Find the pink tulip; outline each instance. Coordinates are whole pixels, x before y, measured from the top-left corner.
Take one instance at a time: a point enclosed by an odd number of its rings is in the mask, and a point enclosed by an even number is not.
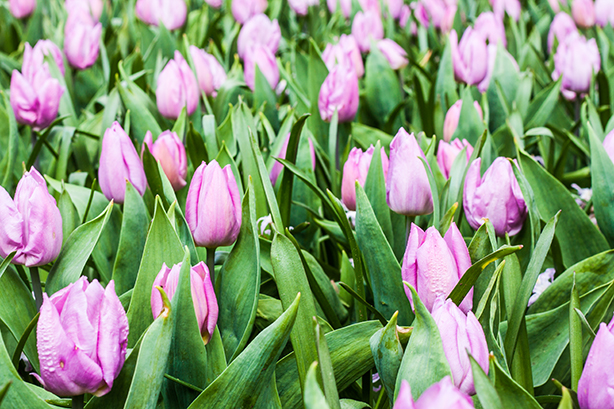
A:
[[[222,169],[214,159],[208,165],[203,162],[196,170],[191,182],[186,201],[186,220],[194,238],[196,245],[201,247],[214,248],[232,245],[237,239],[241,225],[242,219],[241,199],[235,178],[229,164]]]
[[[595,9],[596,23],[600,26],[604,28],[607,24],[614,25],[614,0],[596,0],[595,5]]]
[[[280,174],[283,169],[283,165],[279,162],[275,161],[269,175],[272,185],[275,186],[277,180]],[[314,147],[310,138],[309,141],[309,147],[312,166],[312,170],[315,171],[316,165],[316,157]],[[285,140],[279,155],[274,155],[284,160],[286,157],[287,147],[289,142],[290,134],[288,134]]]
[[[363,188],[368,174],[372,158],[375,149],[372,144],[366,152],[356,147],[351,150],[343,169],[343,176],[341,190],[342,201],[347,208],[352,211],[356,210],[356,193],[355,182],[358,181]],[[384,179],[385,180],[388,172],[389,162],[388,158],[383,148],[381,150],[381,157]]]
[[[129,181],[142,196],[147,188],[147,182],[143,166],[135,148],[129,137],[118,122],[114,122],[111,128],[106,129],[103,139],[98,176],[101,189],[103,193],[108,200],[113,200],[117,203],[123,203],[125,198],[126,181]]]
[[[318,106],[321,118],[327,122],[331,121],[336,110],[338,116],[338,120],[340,123],[353,121],[358,109],[359,95],[358,79],[353,68],[343,65],[337,65],[330,72],[321,87],[318,102]]]
[[[160,113],[165,117],[171,119],[177,119],[180,115],[183,107],[187,107],[187,112],[188,116],[192,115],[196,110],[199,101],[198,84],[195,76],[190,67],[179,51],[175,51],[174,59],[169,61],[158,77],[156,95],[157,105]]]
[[[102,30],[102,25],[94,20],[90,13],[81,8],[77,8],[69,13],[65,26],[65,31],[64,52],[70,65],[78,69],[83,70],[91,66],[96,62],[99,52],[99,47]]]
[[[16,189],[14,201],[4,188],[0,186],[0,244],[0,256],[6,258],[12,251],[16,253],[11,263],[32,267],[44,265],[54,260],[60,252],[63,238],[62,219],[54,198],[48,192],[45,180],[33,166],[29,172],[25,172]]]
[[[373,13],[378,14],[376,15],[381,16],[381,13],[380,0],[358,0],[358,2],[362,11],[366,14]]]
[[[458,390],[453,384],[449,376],[446,376],[440,381],[429,387],[420,397],[414,404],[414,402],[409,384],[406,380],[403,380],[393,409],[473,409],[474,405],[472,399],[467,395]]]
[[[604,139],[603,144],[603,146],[611,160],[614,162],[614,130],[608,133]]]
[[[157,160],[172,186],[176,192],[186,185],[185,179],[187,175],[187,158],[185,148],[183,144],[176,133],[167,130],[160,134],[154,143],[152,140],[152,135],[150,131],[147,131],[144,141],[153,156]]]
[[[222,6],[223,2],[223,0],[205,0],[206,3],[210,6],[214,8],[219,8]]]
[[[48,55],[53,58],[62,75],[65,75],[65,70],[62,52],[56,44],[49,40],[39,40],[33,48],[30,47],[29,43],[26,43],[23,59],[22,72],[27,78],[32,78],[38,70],[42,68],[45,63],[44,58]]]
[[[518,22],[520,15],[521,9],[521,5],[519,0],[488,0],[493,8],[494,14],[501,19],[503,19],[506,12],[511,18]]]
[[[84,8],[87,12],[91,14],[93,18],[97,21],[99,21],[102,15],[104,7],[104,0],[65,0],[65,6],[69,14],[76,8]]]
[[[135,9],[136,15],[141,21],[153,26],[157,26],[161,23],[169,30],[175,30],[181,28],[185,23],[187,16],[187,6],[184,0],[137,0]]]
[[[502,19],[491,12],[483,12],[478,17],[474,25],[474,30],[478,33],[490,44],[496,46],[500,41],[505,48],[507,44],[504,25]]]
[[[561,9],[561,5],[566,6],[567,6],[567,0],[548,0],[548,4],[549,3],[551,8],[554,13],[559,13],[559,12]]]
[[[435,27],[439,29],[443,33],[449,32],[452,26],[457,9],[457,1],[441,0],[420,0],[416,10],[417,19],[422,22],[424,26],[428,26],[428,22],[424,20],[422,14],[426,14]]]
[[[446,114],[444,122],[443,137],[444,141],[450,142],[458,126],[459,121],[462,108],[463,100],[457,100],[448,110]],[[481,108],[478,102],[474,100],[474,106],[481,120],[483,120],[483,113]]]
[[[255,84],[256,66],[257,66],[266,79],[272,89],[276,88],[279,82],[279,70],[275,56],[268,47],[258,46],[247,54],[244,61],[244,74],[245,82],[252,91],[255,90]]]
[[[431,227],[425,232],[416,225],[412,223],[402,266],[402,278],[414,288],[427,309],[432,312],[438,297],[447,297],[471,265],[471,261],[467,247],[462,235],[453,222],[443,238],[437,229]],[[460,305],[460,309],[466,313],[472,310],[473,302],[473,289],[471,289]],[[406,286],[405,290],[413,309],[414,305],[411,293]]]
[[[37,4],[36,0],[9,0],[9,9],[11,13],[15,18],[20,19],[28,16],[33,13],[35,9]]]
[[[551,24],[548,35],[548,51],[551,52],[554,45],[555,37],[557,40],[559,45],[565,42],[568,36],[573,33],[577,33],[577,29],[575,24],[572,18],[566,13],[560,11],[554,18]]]
[[[211,280],[209,270],[205,263],[201,262],[190,269],[191,293],[197,321],[200,329],[201,335],[206,345],[215,330],[219,312],[217,300]],[[164,308],[162,297],[159,291],[156,287],[161,287],[171,301],[177,289],[182,262],[170,268],[163,264],[162,268],[154,281],[151,294],[151,307],[154,318],[158,317]]]
[[[600,71],[601,65],[601,57],[595,39],[591,39],[587,41],[585,37],[581,36],[577,33],[571,33],[566,37],[565,42],[560,44],[554,56],[555,69],[551,76],[555,81],[562,75],[561,91],[565,98],[572,100],[576,98],[578,94],[582,95],[588,93],[591,83],[592,76]]]
[[[457,81],[465,83],[469,85],[475,85],[481,82],[485,77],[487,73],[488,64],[487,55],[487,46],[486,42],[481,34],[469,27],[465,31],[459,45],[456,31],[452,30],[449,36],[449,40],[451,45],[452,58],[455,77]]]
[[[385,2],[384,3],[391,17],[395,19],[399,19],[401,16],[403,4],[403,0],[385,0]]]
[[[255,16],[259,14],[264,13],[268,5],[268,0],[232,0],[231,8],[233,16],[237,22],[241,24],[245,24],[248,20]]]
[[[381,18],[378,14],[371,12],[368,13],[358,12],[354,17],[352,25],[352,35],[356,41],[361,52],[368,52],[370,49],[372,40],[381,40],[384,36],[384,31]]]
[[[217,91],[226,80],[227,76],[222,66],[214,56],[194,46],[190,46],[189,50],[195,65],[198,83],[201,91],[207,95],[215,97],[217,95]]]
[[[572,15],[577,25],[584,28],[589,28],[595,25],[595,20],[596,18],[594,5],[593,0],[573,0],[571,8]]]
[[[406,5],[402,5],[401,11],[399,15],[399,23],[400,27],[404,29],[410,20],[412,13],[410,6]],[[414,25],[415,27],[415,21],[414,23],[413,21]]]
[[[308,7],[315,6],[319,5],[319,0],[288,0],[288,3],[293,11],[298,15],[302,16],[306,16],[308,12]]]
[[[46,389],[59,396],[75,396],[87,393],[102,397],[110,391],[123,366],[127,350],[127,341],[129,330],[127,317],[115,291],[114,281],[111,279],[105,290],[96,279],[89,283],[86,277],[82,276],[78,281],[59,291],[50,297],[45,293],[37,328],[37,346],[40,362],[40,377],[36,376]]]
[[[238,53],[241,59],[245,59],[248,53],[253,51],[257,47],[261,46],[269,49],[273,55],[277,53],[281,36],[281,32],[277,19],[272,21],[264,14],[258,14],[245,23],[240,32],[237,43]]]
[[[338,64],[342,64],[350,66],[353,68],[358,78],[361,78],[364,74],[364,66],[361,53],[357,43],[353,36],[342,34],[338,43],[334,45],[328,44],[322,54],[322,58],[330,72]]]
[[[465,155],[468,162],[474,149],[473,148],[466,139],[461,140],[457,138],[450,143],[443,140],[439,142],[437,157],[437,163],[443,175],[447,180],[450,176],[450,174],[454,161],[460,152],[466,147],[466,151]]]
[[[398,44],[392,40],[388,39],[383,39],[378,42],[377,46],[380,52],[385,56],[393,70],[397,70],[407,66],[408,62],[407,58],[407,52]]]
[[[341,13],[346,17],[344,18],[349,18],[351,14],[352,8],[352,0],[327,0],[327,5],[331,13],[334,13],[337,9],[340,4]]]

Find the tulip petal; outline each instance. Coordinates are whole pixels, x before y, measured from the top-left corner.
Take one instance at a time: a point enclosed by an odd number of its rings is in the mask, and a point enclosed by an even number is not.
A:
[[[23,219],[16,205],[6,190],[0,185],[0,220],[2,220],[2,224],[0,227],[0,256],[6,258],[11,252],[20,250],[23,245]]]

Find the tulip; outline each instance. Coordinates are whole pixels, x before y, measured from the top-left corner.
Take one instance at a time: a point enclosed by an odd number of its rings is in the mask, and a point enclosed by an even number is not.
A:
[[[212,248],[231,245],[236,241],[241,226],[242,216],[241,201],[237,184],[229,164],[222,169],[214,159],[208,165],[203,162],[194,173],[189,189],[186,202],[186,220],[192,233],[197,246]]]
[[[601,63],[600,53],[594,38],[587,41],[585,37],[581,36],[577,33],[571,33],[566,38],[565,42],[559,45],[554,57],[555,69],[551,76],[555,81],[562,75],[561,91],[565,98],[571,100],[576,98],[578,94],[582,95],[588,92],[590,88],[592,76],[600,71]]]
[[[281,33],[279,25],[276,19],[272,21],[264,14],[258,14],[245,23],[240,32],[237,43],[238,53],[241,59],[246,59],[247,53],[260,46],[264,47],[269,49],[273,55],[277,52],[281,37]]]
[[[302,16],[306,16],[308,12],[308,7],[315,6],[319,5],[319,0],[288,0],[288,3],[293,11],[298,15]]]
[[[408,63],[407,56],[407,52],[398,44],[392,40],[388,39],[383,39],[378,42],[377,46],[380,52],[385,56],[393,70],[397,70],[405,67]]]
[[[158,77],[156,95],[157,105],[160,113],[165,117],[171,119],[177,119],[180,115],[183,107],[187,107],[187,112],[188,116],[192,115],[196,110],[199,101],[198,84],[195,76],[190,67],[179,51],[175,51],[174,59],[169,61]]]
[[[412,3],[412,5],[416,19],[422,26],[428,28],[430,23],[429,18],[430,20],[430,15],[428,10],[423,2],[416,3]],[[437,0],[435,0],[435,3],[427,3],[430,4],[438,4]]]
[[[358,109],[359,95],[358,79],[353,68],[343,65],[337,65],[329,73],[321,87],[318,102],[318,106],[321,118],[326,122],[330,122],[334,116],[335,110],[338,114],[338,120],[340,123],[353,121]]]
[[[65,75],[65,70],[62,52],[56,44],[49,40],[39,40],[33,48],[30,47],[29,43],[26,43],[23,59],[22,72],[26,77],[30,78],[34,77],[37,71],[42,68],[45,62],[44,59],[47,55],[52,56],[62,75]]]
[[[466,271],[471,265],[471,261],[467,247],[463,238],[454,222],[442,238],[437,228],[431,227],[425,232],[416,225],[412,223],[407,245],[402,264],[402,278],[416,289],[418,295],[428,310],[432,311],[438,297],[447,297],[454,288]],[[466,313],[472,309],[473,301],[473,288],[460,304],[460,309]],[[405,286],[405,291],[410,301],[412,308],[414,308],[411,292]]]
[[[65,26],[65,31],[64,52],[69,63],[74,67],[83,70],[91,66],[96,62],[99,52],[99,45],[102,31],[102,27],[101,23],[96,23],[90,13],[87,12],[82,9],[75,9],[68,16]]]
[[[567,6],[567,0],[548,0],[548,2],[550,5],[554,13],[559,13],[560,9],[561,10],[560,6],[563,5],[563,6]]]
[[[167,130],[160,134],[154,144],[152,141],[152,135],[150,131],[147,131],[144,142],[148,147],[151,153],[160,164],[164,172],[175,191],[178,191],[186,185],[185,179],[187,175],[187,160],[185,148],[183,144],[176,133]]]
[[[408,216],[422,215],[432,213],[433,209],[432,194],[426,171],[422,162],[419,158],[426,160],[424,153],[418,144],[413,134],[409,134],[401,127],[390,145],[390,164],[386,182],[387,203],[394,212]]]
[[[571,10],[573,18],[578,26],[585,28],[589,28],[595,25],[596,18],[594,5],[593,0],[573,0],[572,3]]]
[[[277,180],[280,174],[283,169],[283,165],[279,162],[275,161],[271,169],[270,174],[270,179],[273,186],[275,186]],[[316,165],[316,157],[314,147],[311,139],[308,139],[309,145],[310,155],[312,167],[312,170],[315,171]],[[287,147],[290,139],[290,134],[288,134],[285,140],[279,155],[274,155],[282,159],[286,158]]]
[[[29,172],[25,172],[16,189],[14,201],[4,188],[0,186],[0,244],[0,256],[6,258],[10,253],[16,252],[11,263],[33,267],[42,266],[54,260],[60,252],[63,238],[62,219],[54,198],[48,192],[45,180],[33,166]]]
[[[393,409],[473,409],[474,405],[472,399],[467,395],[457,389],[453,384],[449,376],[445,376],[441,381],[430,386],[420,397],[414,404],[414,402],[409,384],[406,380],[403,380]]]
[[[369,170],[373,154],[375,149],[372,144],[369,149],[365,152],[356,147],[352,149],[344,166],[343,171],[342,187],[341,188],[342,201],[347,208],[352,211],[356,210],[356,197],[355,182],[358,181],[361,186],[364,186]],[[383,148],[381,150],[381,158],[384,178],[385,180],[388,172],[389,162],[388,158]]]
[[[492,7],[495,15],[502,20],[505,14],[506,13],[516,21],[518,21],[520,16],[521,9],[521,5],[519,0],[489,0]]]
[[[475,394],[472,371],[468,353],[474,358],[487,375],[489,367],[489,350],[482,327],[472,311],[468,311],[467,315],[456,306],[452,300],[441,297],[435,301],[432,316],[439,330],[443,345],[444,352],[449,363],[455,386],[462,392],[469,395]]]
[[[222,6],[223,2],[223,0],[205,0],[206,3],[210,6],[215,8],[219,8]]]
[[[384,36],[384,31],[382,21],[379,14],[372,12],[358,12],[354,17],[352,25],[352,35],[355,39],[361,52],[368,52],[370,49],[372,40],[381,40]]]
[[[595,9],[596,23],[600,26],[604,28],[607,24],[614,25],[614,0],[596,0],[595,5]]]
[[[505,48],[507,44],[505,33],[505,29],[502,19],[491,12],[482,12],[476,20],[474,26],[474,30],[481,35],[489,44],[497,45],[500,41]]]
[[[458,100],[449,108],[446,114],[444,122],[443,138],[447,143],[451,140],[458,126],[459,121],[462,108],[462,100]],[[483,120],[483,113],[481,108],[478,102],[474,100],[474,106],[481,120]]]
[[[142,196],[147,188],[147,182],[143,166],[136,150],[131,140],[118,122],[114,122],[112,126],[106,130],[103,138],[98,175],[99,182],[102,192],[108,200],[113,200],[117,203],[123,203],[125,198],[126,181],[129,181]]]
[[[21,74],[17,70],[13,70],[10,86],[10,102],[17,121],[22,124],[31,126],[38,130],[48,127],[57,117],[61,97],[64,91],[58,80],[52,78],[47,63],[42,62],[38,65],[40,59],[38,55],[43,50],[35,51],[26,43],[24,54],[24,61]]]
[[[498,50],[497,46],[493,44],[488,44],[487,49],[487,73],[483,80],[477,85],[478,90],[482,93],[484,93],[488,90],[494,69]],[[520,71],[519,67],[512,55],[503,50],[503,52],[507,54],[508,59],[510,62],[512,67],[518,72]]]
[[[449,178],[453,163],[459,153],[466,147],[466,151],[465,155],[468,162],[473,152],[473,148],[467,140],[454,139],[451,143],[442,140],[439,143],[437,157],[437,162],[444,177],[447,179]]]
[[[489,219],[493,225],[497,236],[504,237],[506,233],[510,236],[516,235],[522,229],[527,213],[527,207],[518,183],[512,169],[512,165],[508,159],[500,157],[495,160],[482,177],[480,176],[481,158],[476,159],[470,166],[466,175],[464,187],[463,204],[468,222],[472,228],[477,229],[484,223],[484,218]]]
[[[15,18],[20,19],[28,16],[33,13],[35,9],[37,4],[36,0],[9,0],[9,9],[11,13]]]
[[[581,409],[610,409],[614,408],[614,404],[612,386],[614,382],[614,372],[610,363],[614,357],[614,319],[609,324],[601,323],[599,329],[590,349],[578,385],[578,391],[577,396]]]
[[[187,6],[184,0],[137,0],[135,8],[136,16],[142,21],[153,26],[157,26],[161,23],[169,30],[173,30],[181,28],[185,23],[187,16]]]
[[[275,56],[268,47],[258,46],[246,55],[244,63],[244,74],[245,82],[252,91],[255,90],[255,84],[256,66],[257,66],[266,79],[272,89],[276,88],[279,82],[279,70]]]
[[[231,8],[233,16],[237,22],[241,24],[245,24],[248,20],[257,15],[264,13],[268,5],[268,0],[232,0]]]
[[[98,22],[101,18],[104,7],[104,0],[65,0],[65,6],[69,14],[76,8],[84,8],[87,12],[91,14],[93,18]]]
[[[614,130],[613,130],[608,133],[604,139],[603,144],[603,146],[606,152],[612,161],[614,162]]]
[[[481,82],[485,77],[487,73],[488,64],[487,55],[487,45],[485,40],[481,34],[469,27],[465,31],[459,45],[456,30],[451,31],[449,38],[451,46],[452,57],[455,79],[460,82],[463,82],[469,85],[475,85]]]
[[[216,297],[212,283],[209,271],[205,263],[201,262],[190,269],[191,293],[197,320],[203,340],[207,343],[214,331],[216,326],[219,311]],[[164,308],[161,294],[156,287],[163,288],[170,301],[172,299],[178,286],[180,271],[182,263],[179,263],[170,268],[164,263],[154,282],[151,295],[151,307],[154,318],[158,317]]]
[[[457,5],[455,1],[437,0],[421,0],[419,4],[424,10],[430,19],[434,26],[444,33],[449,32],[452,26],[457,9]],[[423,21],[418,12],[417,14],[419,21]],[[422,25],[428,26],[428,24],[424,24]]]
[[[340,7],[341,11],[345,18],[349,18],[351,14],[352,8],[352,0],[327,0],[327,5],[329,9],[330,12],[332,13],[336,12],[337,9],[340,4]]]
[[[401,11],[399,15],[399,24],[401,28],[405,28],[406,27],[408,22],[410,22],[411,14],[412,14],[411,9],[408,5],[403,5],[401,9]],[[414,24],[415,26],[415,21]]]
[[[399,19],[401,16],[403,4],[403,0],[385,0],[385,5],[391,17],[395,19]]]
[[[548,35],[548,51],[551,52],[554,45],[554,39],[556,38],[559,44],[564,43],[569,35],[578,31],[574,22],[572,18],[566,13],[560,11],[554,18],[551,24]]]
[[[198,83],[201,91],[207,95],[215,97],[217,95],[217,91],[225,81],[227,77],[226,73],[224,69],[217,59],[212,55],[205,52],[205,51],[194,46],[190,46],[189,50],[195,65]]]
[[[82,276],[78,281],[59,291],[50,297],[45,293],[37,328],[37,346],[40,362],[40,377],[36,376],[46,389],[59,396],[74,396],[88,393],[100,397],[109,392],[124,363],[127,350],[127,341],[129,330],[127,317],[116,293],[113,279],[104,289],[96,279],[89,283],[86,277]]]
[[[322,58],[330,72],[338,64],[344,64],[350,66],[352,66],[358,78],[361,78],[364,74],[364,66],[361,53],[357,43],[353,36],[342,34],[337,45],[328,44],[322,54]]]

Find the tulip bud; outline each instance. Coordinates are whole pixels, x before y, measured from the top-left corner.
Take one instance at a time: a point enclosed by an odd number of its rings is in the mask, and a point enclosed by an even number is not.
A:
[[[463,204],[467,219],[472,228],[477,229],[484,223],[484,218],[489,219],[493,225],[497,236],[504,237],[506,232],[510,237],[520,232],[527,214],[526,204],[509,160],[498,156],[482,177],[480,176],[481,158],[476,159],[470,166],[466,174],[463,199]]]
[[[9,9],[11,13],[15,18],[20,19],[28,16],[33,13],[35,9],[37,4],[36,0],[9,0]]]
[[[352,0],[327,0],[327,4],[330,12],[334,13],[337,9],[340,4],[340,7],[341,11],[345,18],[349,18],[351,14],[352,6]]]
[[[444,141],[449,142],[452,138],[458,126],[459,121],[462,108],[462,100],[457,100],[448,110],[446,114],[444,122],[443,137]],[[474,100],[474,106],[481,120],[483,120],[483,113],[481,108],[478,102]]]
[[[502,18],[498,17],[493,12],[483,12],[477,18],[474,25],[474,31],[480,34],[488,44],[497,45],[500,41],[505,48],[507,44],[505,33],[505,29]]]
[[[219,8],[222,6],[223,2],[223,0],[205,0],[206,3],[210,6],[215,8]]]
[[[352,26],[352,35],[355,39],[361,52],[368,52],[370,49],[372,40],[381,40],[384,36],[384,31],[382,21],[379,14],[372,12],[363,13],[362,11],[355,14]]]
[[[589,28],[595,25],[595,10],[593,0],[573,0],[571,8],[572,15],[577,25],[583,28]]]
[[[575,32],[568,35],[563,43],[560,44],[554,56],[555,69],[551,76],[555,81],[562,75],[561,91],[565,98],[571,100],[576,98],[578,94],[582,95],[588,92],[590,88],[592,76],[600,71],[601,65],[601,60],[599,51],[595,39],[586,40],[586,38]]]
[[[418,6],[421,10],[417,9],[417,13],[416,13],[418,20],[422,22],[425,27],[428,27],[428,21],[425,21],[421,15],[425,12],[428,16],[435,27],[439,29],[443,33],[447,33],[451,29],[457,9],[457,6],[455,2],[448,2],[444,0],[421,0]]]
[[[432,194],[427,174],[420,157],[426,160],[424,153],[418,144],[413,134],[409,134],[401,127],[390,145],[390,165],[386,181],[387,203],[394,212],[408,216],[430,214],[433,210]]]
[[[187,115],[190,116],[195,112],[199,102],[198,84],[192,70],[179,51],[175,51],[174,59],[169,61],[158,77],[157,84],[156,95],[157,105],[160,113],[165,117],[171,119],[177,119],[180,115],[183,107],[187,107]]]
[[[487,73],[488,64],[487,53],[487,45],[485,40],[481,34],[469,27],[465,31],[459,45],[456,30],[451,31],[449,38],[451,49],[455,78],[458,82],[463,82],[469,85],[475,85],[481,82],[485,77]]]
[[[29,172],[25,172],[16,189],[14,201],[4,188],[0,186],[0,244],[0,256],[6,258],[11,252],[16,252],[11,263],[32,267],[44,265],[54,260],[60,252],[63,238],[62,219],[54,198],[49,194],[44,178],[33,166]]]
[[[322,58],[330,72],[338,64],[352,66],[358,78],[361,78],[364,74],[364,66],[361,53],[353,36],[342,34],[337,45],[328,44],[322,54]]]
[[[429,19],[430,17],[429,11],[427,9],[424,2],[420,1],[420,2],[412,4],[414,12],[416,19],[423,27],[428,28],[430,23]],[[435,0],[433,5],[440,3],[440,0]]]
[[[312,6],[316,6],[319,4],[319,0],[288,0],[288,3],[292,10],[298,15],[302,16],[306,16],[308,12],[308,7]]]
[[[96,279],[89,283],[86,277],[82,276],[78,281],[59,291],[50,297],[45,293],[37,328],[37,346],[40,362],[40,377],[36,376],[46,389],[59,396],[74,396],[88,393],[100,397],[109,392],[124,363],[127,350],[127,341],[129,330],[126,314],[115,292],[114,280],[110,281],[105,290]]]
[[[245,82],[252,91],[255,89],[255,84],[256,66],[257,66],[266,79],[272,89],[276,88],[279,82],[279,70],[275,56],[271,50],[263,46],[258,46],[248,53],[244,61],[244,74]]]
[[[442,341],[445,354],[450,366],[455,386],[462,392],[471,395],[475,394],[472,370],[468,353],[474,358],[487,375],[488,374],[489,364],[489,352],[483,329],[472,311],[468,311],[466,316],[452,300],[441,297],[435,301],[432,316],[438,327]]]
[[[551,8],[554,13],[559,13],[559,12],[561,9],[560,5],[567,6],[567,0],[548,0],[548,4],[549,3]]]
[[[214,248],[231,245],[236,241],[241,226],[242,216],[241,201],[237,184],[229,164],[221,169],[217,161],[213,160],[208,165],[203,162],[194,173],[189,189],[186,202],[186,220],[194,238],[196,245],[201,247]]]
[[[410,23],[411,13],[412,15],[411,8],[407,5],[403,5],[399,16],[399,23],[400,27],[404,29],[406,26],[409,21]],[[413,21],[414,25],[415,27],[415,21],[414,23]],[[412,35],[414,35],[413,32]]]
[[[280,26],[275,18],[272,22],[265,14],[258,14],[245,23],[240,32],[237,42],[238,53],[241,59],[245,60],[249,52],[260,46],[264,47],[269,49],[273,55],[277,52],[281,36]]]
[[[520,16],[521,9],[521,5],[519,0],[489,0],[492,7],[495,15],[502,20],[506,13],[512,18],[516,21],[518,21]]]
[[[10,100],[17,122],[34,127],[36,129],[42,129],[48,127],[57,117],[61,97],[64,91],[58,80],[52,78],[47,63],[42,62],[38,64],[41,59],[42,47],[35,51],[26,43],[24,54],[24,61],[21,74],[17,70],[13,70],[10,86]]]
[[[279,162],[275,161],[271,169],[270,174],[270,179],[273,186],[275,186],[277,180],[280,174],[283,169],[283,165]],[[316,157],[314,147],[311,139],[308,139],[312,168],[313,171],[315,171],[316,165]],[[285,140],[279,155],[274,156],[284,159],[286,158],[287,148],[290,138],[290,134],[288,134]]]
[[[378,15],[379,16],[381,16],[381,13],[380,0],[358,0],[358,2],[362,11],[366,13],[374,13]]]
[[[449,376],[445,376],[441,381],[430,386],[420,397],[415,403],[413,399],[409,383],[405,380],[402,380],[401,386],[393,409],[473,409],[474,405],[472,399],[467,395],[457,389],[453,384]]]
[[[25,47],[22,66],[22,74],[28,78],[33,78],[38,70],[39,70],[45,65],[45,56],[49,55],[53,58],[59,69],[62,75],[65,75],[65,70],[62,51],[51,40],[39,40],[33,48],[31,48],[28,42]]]
[[[473,152],[473,148],[466,139],[461,140],[457,138],[450,143],[444,141],[440,141],[439,144],[437,156],[437,162],[440,169],[445,178],[449,178],[453,163],[459,153],[466,147],[466,151],[465,155],[468,162]]]
[[[118,122],[114,122],[111,128],[106,129],[103,139],[98,176],[99,182],[102,192],[108,200],[113,200],[117,203],[123,203],[125,197],[126,181],[129,181],[142,196],[147,188],[147,182],[143,166],[135,148],[131,140]]]
[[[185,179],[187,175],[187,160],[185,148],[183,144],[176,133],[167,130],[160,134],[154,144],[152,141],[152,135],[150,131],[147,131],[144,142],[148,147],[151,153],[160,164],[164,172],[175,191],[178,191],[186,185]]]
[[[401,16],[403,4],[403,0],[385,0],[385,5],[390,15],[393,19],[399,19]]]
[[[201,262],[190,269],[191,293],[197,321],[200,329],[201,335],[206,344],[214,332],[216,325],[219,311],[216,297],[210,276],[209,270],[205,263]],[[161,294],[156,287],[162,287],[170,300],[172,300],[178,286],[180,271],[182,263],[179,263],[170,268],[163,264],[162,268],[154,281],[151,296],[151,307],[154,318],[158,317],[164,308]]]
[[[98,21],[100,20],[104,8],[104,4],[103,0],[65,0],[65,7],[70,15],[75,8],[83,8],[86,12],[90,13],[95,20]]]
[[[343,169],[343,175],[341,191],[342,201],[347,208],[352,211],[356,211],[356,197],[355,182],[358,181],[360,186],[364,186],[369,170],[373,154],[375,149],[372,144],[365,153],[359,148],[353,148],[350,153]],[[381,148],[381,157],[384,179],[386,178],[388,172],[389,162],[388,158],[383,148]]]
[[[343,65],[337,65],[329,73],[321,87],[318,102],[318,106],[321,118],[327,122],[331,122],[336,110],[338,114],[338,120],[340,123],[353,121],[358,109],[359,95],[358,79],[354,70],[351,66]]]
[[[268,5],[268,0],[232,0],[232,4],[231,7],[233,16],[237,22],[241,24],[245,24],[248,20],[257,15],[264,13]]]
[[[548,51],[551,52],[554,44],[554,39],[556,38],[559,45],[565,42],[567,37],[571,34],[578,31],[574,22],[572,18],[566,13],[560,11],[554,18],[551,24],[548,35]]]
[[[64,52],[69,63],[74,67],[83,70],[91,66],[96,62],[99,52],[99,46],[102,29],[101,23],[96,23],[91,15],[83,9],[78,8],[71,12],[68,16],[65,26]]]
[[[212,55],[205,52],[205,51],[194,46],[190,46],[189,50],[193,60],[196,71],[199,86],[201,91],[205,93],[206,95],[215,97],[217,95],[217,91],[225,81],[227,77],[226,73],[224,69],[217,59]]]
[[[610,25],[614,25],[614,1],[610,0],[596,0],[595,5],[595,10],[596,22],[599,26],[604,27],[609,23]]]
[[[471,264],[469,253],[465,242],[455,223],[451,224],[443,239],[437,229],[431,227],[425,232],[416,225],[412,223],[402,266],[402,278],[416,289],[418,295],[428,310],[432,311],[438,297],[447,297],[454,288]],[[471,311],[473,304],[473,290],[472,288],[460,305],[460,309],[465,313]],[[411,292],[406,287],[405,289],[413,310],[414,306]]]
[[[398,44],[392,40],[388,39],[383,39],[378,42],[377,46],[379,50],[385,57],[388,61],[390,65],[393,70],[397,70],[405,67],[408,63],[407,56],[407,52]]]
[[[153,26],[157,26],[161,23],[169,30],[174,30],[182,27],[186,21],[187,13],[187,6],[184,0],[137,0],[135,8],[136,16],[142,21]]]
[[[579,404],[582,409],[610,409],[614,408],[614,401],[612,400],[611,387],[614,381],[614,372],[610,364],[612,351],[614,351],[614,319],[609,324],[601,323],[599,329],[590,349],[578,385],[578,391],[577,395]]]

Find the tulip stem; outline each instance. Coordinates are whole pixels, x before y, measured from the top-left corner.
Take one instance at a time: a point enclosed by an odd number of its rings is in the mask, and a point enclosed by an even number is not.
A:
[[[84,405],[84,395],[77,395],[72,398],[72,409],[83,409]]]
[[[29,267],[32,284],[37,310],[40,310],[42,303],[42,288],[39,274],[38,267]]]
[[[215,254],[216,248],[207,248],[207,258],[206,263],[210,274],[211,282],[214,289],[215,287]]]

